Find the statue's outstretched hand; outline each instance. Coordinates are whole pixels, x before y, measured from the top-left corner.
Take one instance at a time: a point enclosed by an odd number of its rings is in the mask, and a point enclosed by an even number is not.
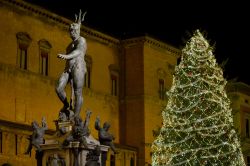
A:
[[[67,59],[67,55],[63,54],[58,54],[58,56],[56,57],[66,60]]]
[[[100,130],[101,128],[100,122],[100,118],[101,117],[97,116],[95,122],[95,128],[96,130]]]
[[[89,109],[87,109],[86,113],[89,117],[92,113],[93,112]]]

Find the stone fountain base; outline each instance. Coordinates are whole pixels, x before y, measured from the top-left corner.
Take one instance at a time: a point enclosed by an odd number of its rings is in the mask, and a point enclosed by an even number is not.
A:
[[[87,143],[87,148],[83,146],[79,145],[79,142],[70,142],[70,143],[67,147],[63,147],[59,141],[55,140],[49,140],[45,141],[45,144],[41,144],[42,151],[42,155],[38,156],[37,160],[39,166],[82,166],[91,165],[91,163],[96,163],[96,166],[101,165],[100,163],[102,163],[101,158],[101,153],[105,153],[107,152],[109,148],[108,146],[100,145],[99,141],[95,140],[92,136],[88,136],[90,137],[86,137]],[[97,149],[97,147],[99,149],[99,153]],[[78,156],[74,155],[77,154]]]

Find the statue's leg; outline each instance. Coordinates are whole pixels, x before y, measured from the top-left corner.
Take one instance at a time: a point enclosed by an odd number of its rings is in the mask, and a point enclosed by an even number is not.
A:
[[[38,150],[36,151],[41,152],[42,150],[39,144],[40,143],[34,143],[33,146]]]
[[[117,152],[115,147],[113,143],[114,142],[110,142],[110,147],[112,151],[116,154]]]
[[[75,98],[75,116],[79,116],[81,109],[81,107],[83,103],[83,94],[82,96],[83,91],[81,90],[83,90],[84,80],[84,76],[85,72],[80,70],[75,70],[74,73],[73,78],[73,82]]]
[[[28,147],[25,153],[26,154],[30,154],[32,149],[32,145],[31,142],[30,142]]]
[[[70,78],[71,92],[70,105],[70,109],[73,110],[74,100],[75,100],[74,97],[74,91],[73,80],[74,79]]]
[[[85,127],[88,128],[90,117],[90,116],[92,113],[89,109],[86,114],[86,116],[84,124]]]
[[[65,90],[64,90],[67,84],[69,77],[69,73],[65,72],[63,72],[58,81],[56,88],[56,92],[59,98],[63,103],[64,105],[64,109],[67,109],[69,107],[69,103],[68,103]]]
[[[81,109],[81,107],[83,103],[82,90],[82,88],[79,88],[74,90],[75,96],[75,116],[79,116]]]
[[[80,143],[80,145],[82,145],[86,148],[88,148],[87,143],[87,141],[85,137],[83,136],[82,136],[79,141]]]

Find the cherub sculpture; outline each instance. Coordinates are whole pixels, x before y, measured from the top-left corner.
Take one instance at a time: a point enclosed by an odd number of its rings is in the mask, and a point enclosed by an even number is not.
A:
[[[100,143],[100,144],[110,146],[111,150],[115,153],[117,153],[117,151],[114,145],[113,140],[116,138],[113,135],[108,132],[109,128],[110,128],[110,124],[108,122],[104,122],[103,126],[102,128],[100,124],[100,120],[99,115],[96,119],[95,124],[95,129],[98,130],[98,135]]]
[[[31,134],[29,138],[28,138],[30,142],[29,141],[29,145],[26,152],[24,153],[26,154],[30,154],[33,146],[35,147],[38,152],[41,152],[42,151],[40,145],[41,144],[43,144],[45,142],[44,137],[45,131],[48,129],[46,121],[44,117],[42,118],[41,127],[39,125],[36,121],[34,121],[31,123],[33,130],[32,136]]]
[[[64,140],[63,144],[64,146],[68,146],[70,142],[75,141],[79,141],[81,146],[82,144],[85,147],[87,147],[86,137],[88,137],[90,133],[90,131],[88,127],[89,123],[90,115],[93,113],[89,110],[87,110],[86,114],[86,118],[84,122],[82,120],[79,116],[76,116],[74,119],[74,125],[72,129],[71,134]]]

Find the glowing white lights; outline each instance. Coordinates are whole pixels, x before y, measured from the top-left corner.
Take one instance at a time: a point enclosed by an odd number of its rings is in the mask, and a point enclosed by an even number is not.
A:
[[[223,77],[222,69],[217,64],[211,48],[201,33],[197,30],[182,51],[181,63],[176,67],[173,79],[173,84],[171,88],[167,93],[169,101],[165,109],[162,113],[163,121],[163,125],[160,131],[159,135],[153,143],[152,148],[153,153],[152,162],[152,166],[173,166],[181,165],[185,166],[208,165],[220,165],[245,166],[242,154],[239,141],[236,133],[233,127],[233,123],[230,105],[230,101],[227,97],[225,90],[226,81]]]

